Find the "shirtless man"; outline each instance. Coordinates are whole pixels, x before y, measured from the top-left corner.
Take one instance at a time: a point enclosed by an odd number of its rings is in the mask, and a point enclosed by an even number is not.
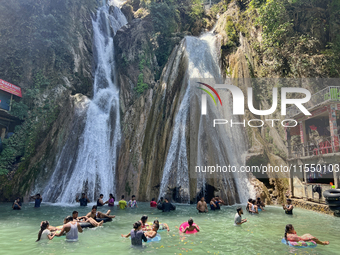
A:
[[[115,218],[115,215],[109,215],[111,211],[112,210],[108,210],[106,214],[105,214],[101,212],[97,211],[97,207],[95,204],[92,208],[92,209],[86,216],[86,217],[95,219],[96,218]]]
[[[215,198],[213,197],[210,202],[211,211],[212,209],[213,211],[216,210],[217,207],[215,202]]]
[[[199,202],[198,200],[197,206],[198,207],[196,207],[199,213],[204,213],[208,211],[207,204],[205,201],[205,199],[203,196],[200,200]]]
[[[64,219],[64,224],[60,232],[60,233],[54,235],[57,236],[62,236],[65,232],[66,234],[66,240],[73,241],[77,241],[78,239],[78,231],[79,233],[83,232],[83,231],[79,223],[74,221],[72,216],[69,216]]]

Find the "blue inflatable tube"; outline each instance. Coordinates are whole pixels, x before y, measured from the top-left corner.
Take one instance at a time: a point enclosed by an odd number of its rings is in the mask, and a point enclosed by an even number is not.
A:
[[[147,242],[149,243],[150,242],[159,242],[161,239],[161,237],[158,233],[154,238],[150,239],[149,237],[148,240]]]
[[[310,241],[310,242],[308,241],[304,242],[306,241],[292,242],[288,241],[288,245],[291,247],[298,248],[313,248],[317,247],[317,244],[313,241],[314,242]],[[287,243],[284,237],[281,242],[286,245],[287,245]]]

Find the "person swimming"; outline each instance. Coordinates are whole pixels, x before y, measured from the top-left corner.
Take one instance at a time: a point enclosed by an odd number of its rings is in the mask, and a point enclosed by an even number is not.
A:
[[[321,241],[319,240],[315,237],[309,234],[305,234],[300,237],[297,234],[292,224],[287,224],[285,228],[285,232],[284,237],[286,241],[287,245],[289,240],[290,241],[296,242],[303,241],[314,241],[318,244],[324,245],[328,245],[329,243],[329,241]]]
[[[189,226],[188,226],[184,229],[183,233],[186,233],[188,231],[192,231],[197,230],[195,231],[199,232],[199,228],[195,225],[192,224],[194,223],[193,219],[190,218],[188,221]]]
[[[35,241],[37,242],[41,240],[47,239],[52,240],[54,238],[55,234],[56,233],[51,233],[51,231],[49,229],[49,222],[47,221],[42,221],[40,227],[41,227],[38,234],[38,239]]]

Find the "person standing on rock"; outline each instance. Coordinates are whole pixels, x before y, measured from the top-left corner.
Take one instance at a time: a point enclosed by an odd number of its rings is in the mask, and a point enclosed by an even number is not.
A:
[[[205,202],[205,198],[203,197],[202,196],[199,202],[198,200],[197,206],[198,207],[196,207],[199,213],[204,213],[208,212],[207,203]]]
[[[291,199],[287,199],[287,205],[283,204],[282,203],[283,209],[284,209],[286,214],[292,215],[293,213],[293,205],[291,203]]]

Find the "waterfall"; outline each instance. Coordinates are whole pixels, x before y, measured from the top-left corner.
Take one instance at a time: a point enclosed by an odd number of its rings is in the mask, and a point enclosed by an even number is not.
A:
[[[201,90],[196,89],[197,85],[196,81],[204,79],[210,79],[215,83],[223,83],[218,61],[219,57],[217,47],[218,41],[213,32],[208,32],[199,37],[195,37],[189,36],[185,37],[185,51],[188,62],[185,79],[187,86],[180,102],[180,106],[175,118],[171,141],[164,166],[160,189],[159,197],[171,194],[171,189],[176,188],[176,201],[188,203],[191,197],[195,197],[199,193],[204,195],[207,182],[219,187],[228,204],[243,203],[252,192],[252,188],[247,177],[234,173],[222,173],[219,177],[215,176],[213,181],[209,180],[205,174],[200,173],[195,175],[196,183],[190,184],[189,180],[194,176],[189,170],[191,165],[213,165],[217,163],[221,165],[232,165],[239,166],[244,165],[244,156],[247,150],[247,144],[245,135],[243,130],[239,128],[229,129],[225,127],[218,127],[218,129],[214,129],[207,123],[212,123],[212,119],[216,116],[233,118],[232,113],[232,107],[222,108],[216,108],[213,103],[208,101],[209,109],[212,109],[212,114],[207,117],[196,114],[200,109]],[[226,91],[220,91],[224,102],[231,104],[231,95]],[[187,136],[190,132],[190,150],[187,146]],[[193,107],[191,101],[195,101],[197,105]],[[197,194],[189,194],[194,190]],[[195,188],[190,188],[190,185],[195,185]],[[197,125],[197,130],[192,127]]]
[[[79,145],[75,149],[72,143],[74,139],[68,139],[57,159],[57,163],[52,176],[49,182],[44,189],[42,195],[45,201],[65,203],[74,202],[76,196],[83,192],[87,194],[89,199],[93,202],[100,193],[107,194],[111,193],[115,194],[115,173],[117,166],[117,161],[121,136],[120,121],[119,98],[119,88],[115,80],[115,69],[113,37],[118,29],[127,24],[127,20],[119,8],[115,6],[110,8],[108,5],[104,4],[97,11],[95,16],[92,20],[94,35],[93,39],[95,67],[93,90],[93,99],[88,102],[86,116],[86,120],[83,132],[79,139]]]

